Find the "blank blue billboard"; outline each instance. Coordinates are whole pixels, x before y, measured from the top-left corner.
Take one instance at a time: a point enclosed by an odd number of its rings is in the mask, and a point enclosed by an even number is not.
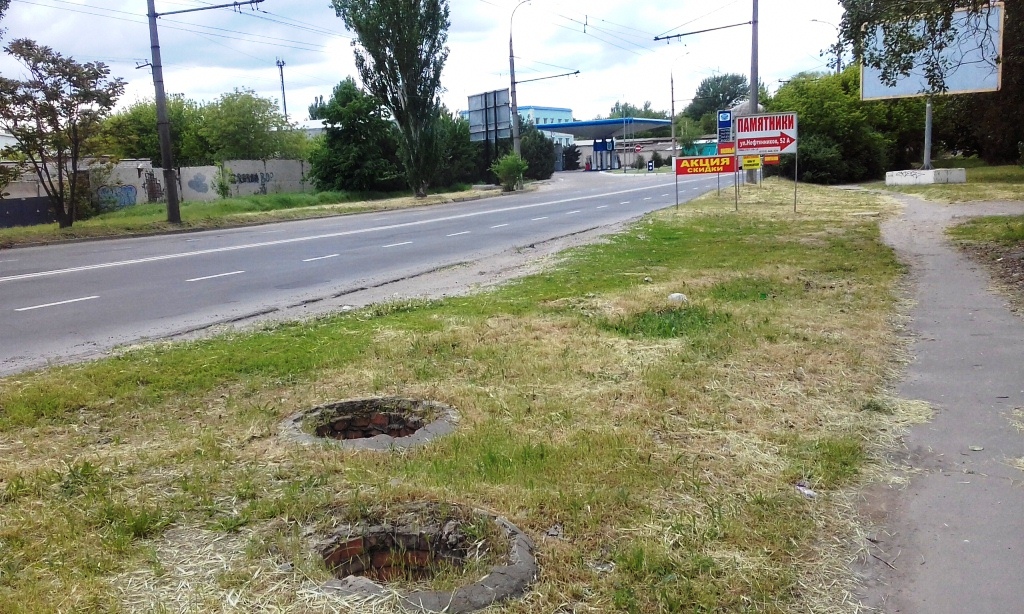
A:
[[[954,14],[952,23],[956,41],[941,52],[941,60],[946,88],[945,93],[971,93],[997,91],[1001,85],[1001,71],[1003,8],[1002,4],[997,4],[980,13],[958,11]],[[882,83],[880,70],[862,64],[861,81],[861,99],[866,100],[901,98],[929,95],[933,93],[922,68],[924,62],[922,53],[914,60],[914,67],[908,75],[898,77],[892,86]],[[873,42],[876,46],[883,43],[882,31],[879,27]]]

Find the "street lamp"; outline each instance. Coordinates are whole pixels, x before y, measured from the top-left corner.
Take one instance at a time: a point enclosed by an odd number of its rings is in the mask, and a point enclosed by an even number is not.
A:
[[[843,71],[842,59],[842,44],[840,39],[832,47],[836,56],[836,71],[838,75]],[[840,29],[837,25],[827,21],[816,19],[811,19],[808,21],[819,23],[830,26],[835,30],[838,38],[840,33]]]
[[[511,86],[511,124],[513,139],[513,145],[514,151],[517,156],[521,155],[521,147],[517,101],[516,92],[516,80],[515,75],[512,30],[514,16],[519,7],[526,3],[530,2],[530,0],[521,0],[513,10],[510,19],[509,55]]]

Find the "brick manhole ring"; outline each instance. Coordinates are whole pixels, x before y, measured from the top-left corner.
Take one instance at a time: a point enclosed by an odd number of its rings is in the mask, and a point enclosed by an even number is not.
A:
[[[417,611],[456,613],[477,611],[495,603],[523,595],[536,576],[537,568],[531,539],[506,520],[491,514],[458,506],[433,503],[417,503],[392,507],[385,512],[368,512],[357,520],[344,522],[316,540],[313,548],[337,578],[323,585],[324,591],[344,597],[353,596],[367,599],[393,597],[405,608]],[[453,580],[462,586],[445,590],[432,589],[426,584],[438,575],[443,575],[449,585]],[[473,573],[482,578],[472,582]]]
[[[454,432],[459,417],[453,408],[437,402],[393,397],[379,397],[343,401],[325,404],[292,415],[281,424],[281,432],[284,437],[301,443],[330,442],[349,449],[384,450],[421,445],[439,436]]]

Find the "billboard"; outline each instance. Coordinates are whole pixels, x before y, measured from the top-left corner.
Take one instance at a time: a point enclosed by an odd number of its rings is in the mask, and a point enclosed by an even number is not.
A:
[[[735,156],[705,156],[703,157],[689,157],[675,158],[675,170],[677,175],[731,173],[736,171]]]
[[[737,118],[735,122],[736,132],[736,154],[741,155],[782,154],[797,153],[798,126],[796,113],[775,113],[749,116]]]
[[[470,126],[470,139],[475,142],[482,141],[493,141],[511,137],[511,115],[508,89],[504,89],[468,96],[468,119]]]
[[[941,65],[947,93],[970,93],[995,91],[1000,89],[1002,73],[1002,37],[1004,18],[1004,8],[1002,4],[994,4],[979,13],[974,13],[964,10],[954,12],[950,31],[954,38],[952,43],[941,51],[937,61]],[[932,93],[925,74],[925,63],[933,50],[925,50],[913,59],[913,67],[907,75],[899,76],[892,86],[882,83],[880,70],[862,65],[861,70],[861,100],[874,100],[924,96]],[[875,52],[884,42],[882,28],[878,27],[874,38]],[[921,22],[917,27],[918,33],[923,31],[925,23]]]

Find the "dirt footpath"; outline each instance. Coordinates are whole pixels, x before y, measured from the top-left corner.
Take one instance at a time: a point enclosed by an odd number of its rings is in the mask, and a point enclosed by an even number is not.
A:
[[[975,613],[1024,613],[1024,431],[1024,319],[1009,310],[1007,299],[994,292],[986,269],[957,250],[944,236],[944,229],[971,215],[1024,213],[1024,203],[937,204],[900,196],[906,207],[902,215],[883,224],[883,238],[911,269],[913,307],[909,327],[913,360],[898,391],[900,397],[928,401],[935,409],[934,421],[913,428],[905,438],[906,455],[898,461],[912,471],[908,484],[877,486],[865,494],[864,513],[877,526],[857,567],[867,585],[861,601],[867,611],[908,614]]]

